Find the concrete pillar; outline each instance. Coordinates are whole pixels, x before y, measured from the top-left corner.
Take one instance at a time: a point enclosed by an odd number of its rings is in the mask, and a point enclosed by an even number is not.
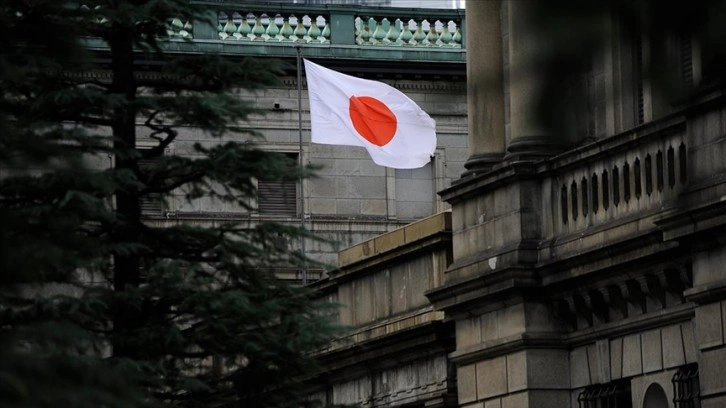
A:
[[[508,6],[509,56],[510,123],[510,135],[507,145],[507,157],[514,159],[533,159],[547,157],[562,150],[564,146],[563,140],[548,132],[538,114],[537,105],[543,85],[547,79],[544,67],[540,67],[542,52],[551,49],[546,37],[533,29],[533,18],[532,11],[534,3],[541,0],[509,0],[503,5]]]
[[[468,91],[467,95],[468,109],[468,137],[470,157],[465,165],[468,171],[465,175],[488,170],[493,164],[501,161],[504,155],[505,141],[504,115],[502,41],[500,14],[501,1],[497,0],[489,1],[471,1],[466,4],[467,77]]]

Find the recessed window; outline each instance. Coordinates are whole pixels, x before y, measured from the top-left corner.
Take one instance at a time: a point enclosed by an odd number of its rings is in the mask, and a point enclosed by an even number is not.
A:
[[[618,381],[605,384],[599,384],[588,387],[578,395],[578,408],[632,408],[632,400],[630,386],[630,381]]]
[[[163,193],[152,192],[139,197],[139,201],[140,211],[142,216],[162,216],[164,209]],[[139,158],[137,161],[137,165],[140,171],[150,178],[153,177],[153,173],[158,165],[161,156],[157,156],[155,157],[149,157]],[[145,150],[147,151],[150,149],[137,149],[143,155]]]
[[[700,408],[700,396],[699,373],[698,364],[689,364],[678,368],[677,372],[673,376],[671,380],[673,385],[674,395],[673,400],[675,408]]]
[[[298,201],[297,188],[297,180],[281,179],[272,179],[260,178],[258,181],[258,212],[262,215],[269,215],[293,217],[297,216],[297,205]],[[297,154],[291,153],[286,155],[289,161],[289,166],[297,166]]]

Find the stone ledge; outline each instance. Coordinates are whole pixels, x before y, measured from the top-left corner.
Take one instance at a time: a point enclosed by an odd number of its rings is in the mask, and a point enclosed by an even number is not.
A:
[[[449,354],[451,360],[459,365],[529,349],[570,349],[590,344],[599,339],[620,337],[643,332],[649,329],[662,327],[672,324],[692,320],[694,314],[693,305],[686,304],[646,315],[637,316],[626,320],[608,324],[595,328],[590,328],[571,333],[531,332],[517,334],[473,345]]]
[[[444,312],[437,311],[433,311],[431,305],[425,309],[392,318],[359,328],[349,335],[338,340],[344,343],[333,347],[328,351],[334,351],[341,348],[365,341],[369,341],[404,330],[416,327],[431,322],[444,320]]]
[[[437,355],[444,356],[455,348],[453,336],[453,323],[446,323],[440,320],[435,320],[422,323],[408,328],[395,331],[387,335],[354,343],[346,344],[334,349],[319,350],[318,356],[327,368],[328,372],[338,380],[356,378],[374,369],[384,369],[399,366],[403,363],[422,359]]]
[[[720,280],[718,281],[709,283],[704,285],[701,285],[685,290],[684,295],[688,300],[700,305],[723,300],[726,296],[726,280]]]
[[[339,267],[344,268],[363,261],[395,251],[404,246],[416,243],[428,238],[430,238],[442,233],[451,231],[451,211],[446,211],[421,220],[397,229],[343,250],[339,252]]]

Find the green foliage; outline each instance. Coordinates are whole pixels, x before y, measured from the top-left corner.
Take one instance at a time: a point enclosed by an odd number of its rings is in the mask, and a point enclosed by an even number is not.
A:
[[[298,267],[307,261],[301,253],[279,248],[279,237],[310,236],[299,228],[265,223],[247,227],[221,223],[205,227],[180,224],[160,226],[141,219],[139,201],[148,195],[183,191],[191,198],[206,196],[247,206],[256,193],[254,178],[296,179],[312,172],[289,165],[284,156],[262,151],[249,141],[261,135],[239,128],[257,109],[236,97],[233,91],[275,84],[281,67],[269,61],[232,61],[212,55],[184,59],[163,54],[160,44],[169,16],[204,18],[187,0],[121,1],[86,1],[83,6],[54,0],[4,1],[0,7],[0,185],[0,362],[0,406],[29,407],[253,406],[258,407],[299,406],[304,393],[301,381],[317,371],[311,353],[326,345],[339,331],[325,305],[313,301],[311,290],[282,283],[270,272],[283,265]],[[164,149],[177,140],[179,126],[201,129],[210,136],[225,139],[215,144],[196,144],[192,156],[163,156]],[[109,49],[92,53],[83,46],[87,37],[103,38]],[[150,149],[136,150],[137,130],[159,143]],[[158,69],[138,75],[151,59]]]

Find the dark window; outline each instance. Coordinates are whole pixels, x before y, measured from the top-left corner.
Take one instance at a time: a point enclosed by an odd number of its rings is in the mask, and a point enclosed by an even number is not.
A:
[[[680,367],[671,379],[673,385],[674,395],[673,400],[675,408],[696,408],[700,407],[700,396],[698,364],[690,364],[685,366]]]
[[[582,212],[583,216],[587,216],[588,212],[588,182],[587,180],[584,176],[581,182],[582,204]]]
[[[298,200],[297,191],[297,180],[279,179],[268,179],[260,178],[258,181],[258,210],[260,214],[293,217],[297,215],[297,204]],[[287,154],[290,166],[297,166],[297,154]]]
[[[671,190],[675,185],[676,180],[675,177],[675,159],[674,150],[672,146],[670,146],[667,151],[667,155],[668,177],[668,183]]]
[[[599,208],[598,189],[598,178],[596,174],[593,174],[591,178],[591,185],[592,205],[592,209],[593,213],[597,213],[597,212]]]
[[[638,157],[635,161],[634,163],[635,195],[637,199],[640,199],[642,192],[641,169],[641,163]]]
[[[625,202],[628,203],[630,200],[631,195],[630,180],[630,168],[627,162],[623,166],[623,197]]]
[[[571,192],[572,210],[573,220],[577,220],[578,216],[578,205],[577,188],[577,184],[574,180],[571,185]]]
[[[693,61],[693,52],[692,39],[690,33],[681,33],[679,36],[679,51],[681,74],[683,83],[686,88],[692,88],[694,84]]]
[[[588,387],[578,395],[578,408],[632,408],[632,399],[629,381],[618,381],[605,384],[599,384]]]
[[[563,184],[561,191],[561,210],[562,220],[563,224],[567,224],[568,215],[567,194],[567,187]]]
[[[617,166],[615,166],[612,173],[613,175],[613,203],[616,207],[619,205],[620,199],[620,187],[619,170]]]
[[[604,170],[602,174],[602,191],[603,189],[602,195],[603,207],[606,211],[609,207],[610,200],[609,193],[610,195],[609,180],[609,175],[607,170]]]

